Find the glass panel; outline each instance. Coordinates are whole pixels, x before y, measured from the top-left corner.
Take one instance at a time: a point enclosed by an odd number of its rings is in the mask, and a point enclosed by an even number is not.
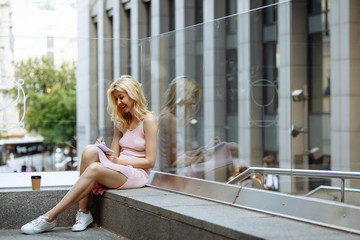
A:
[[[278,85],[279,50],[277,46],[277,28],[267,25],[266,32],[271,38],[263,36],[264,9],[229,17],[142,40],[142,57],[148,64],[142,68],[142,82],[151,82],[151,109],[158,114],[159,124],[158,159],[157,168],[166,172],[218,181],[226,182],[243,167],[264,166],[263,157],[271,154],[275,158],[269,162],[270,166],[279,166],[277,158],[279,149],[277,108],[279,100]],[[284,78],[284,85],[290,83],[290,78]],[[277,11],[277,6],[271,6],[273,10],[268,12]],[[287,141],[291,140],[289,133]],[[258,28],[251,28],[252,24]]]
[[[8,1],[1,5],[0,50],[0,172],[47,171],[52,171],[58,169],[75,169],[77,161],[76,144],[76,72],[78,52],[76,2],[69,0],[60,7],[54,2]]]
[[[141,68],[140,58],[129,58],[130,52],[136,50],[140,56],[140,49],[139,40],[117,39],[93,39],[69,37],[53,37],[51,41],[46,37],[18,37],[2,37],[1,39],[7,47],[0,62],[0,94],[1,99],[0,110],[0,151],[0,172],[49,171],[78,170],[82,150],[86,145],[94,143],[97,137],[103,136],[106,142],[110,146],[113,135],[113,125],[107,111],[107,97],[106,93],[116,74],[114,64],[121,63],[121,67],[116,71],[127,75],[132,70]],[[94,50],[88,56],[77,57],[77,52],[78,45],[82,51],[87,48],[97,50],[101,49],[108,54],[102,55],[102,63],[98,64],[99,54]],[[150,89],[151,85],[147,86],[145,82],[144,89]],[[53,53],[53,58],[49,57],[49,52]],[[13,50],[9,47],[13,45]],[[138,61],[138,65],[134,60]]]
[[[77,160],[76,147],[76,75],[77,39],[72,37],[36,37],[17,36],[13,37],[4,37],[0,39],[5,46],[3,57],[0,60],[0,84],[1,88],[0,125],[1,133],[0,146],[1,150],[0,159],[0,172],[46,171],[75,169]]]
[[[289,2],[265,1],[269,6],[203,23],[204,15],[202,2],[196,0],[194,16],[197,25],[143,39],[131,39],[131,12],[127,11],[120,17],[125,23],[117,35],[115,17],[104,16],[104,26],[99,25],[97,16],[89,16],[88,37],[69,36],[70,29],[57,36],[51,32],[51,27],[47,28],[44,34],[37,34],[33,28],[30,35],[16,34],[15,20],[13,34],[1,34],[0,63],[0,128],[0,171],[5,172],[38,170],[52,171],[57,170],[76,169],[83,149],[102,135],[109,146],[113,136],[113,124],[107,112],[107,100],[106,91],[113,80],[124,74],[131,74],[141,83],[151,110],[156,114],[159,124],[158,155],[155,169],[167,172],[223,182],[227,181],[248,167],[278,167],[287,169],[338,170],[358,170],[358,163],[354,160],[358,155],[354,147],[357,141],[357,115],[350,110],[340,117],[347,119],[340,123],[338,115],[331,114],[333,105],[357,105],[350,92],[344,93],[337,88],[340,97],[332,98],[330,83],[338,83],[347,77],[345,86],[355,86],[356,73],[350,72],[357,63],[348,56],[345,63],[333,64],[331,53],[337,53],[338,49],[331,43],[329,5],[327,0]],[[321,186],[341,186],[338,180],[291,176],[267,176],[264,183],[285,193],[306,194]],[[175,1],[170,1],[167,20],[172,31],[175,27]],[[342,147],[351,149],[338,154],[331,144],[335,137]],[[237,2],[231,0],[223,10],[232,15]],[[260,187],[260,176],[249,180],[254,187]],[[24,144],[11,137],[26,135]],[[358,182],[349,180],[346,186],[357,186]],[[340,71],[342,77],[330,77]]]

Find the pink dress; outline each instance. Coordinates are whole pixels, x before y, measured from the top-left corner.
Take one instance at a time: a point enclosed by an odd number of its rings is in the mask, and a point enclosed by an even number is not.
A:
[[[149,177],[150,169],[135,168],[130,165],[122,165],[111,162],[100,148],[98,148],[99,159],[102,164],[106,167],[114,170],[120,172],[125,175],[129,179],[118,189],[123,189],[138,188],[143,187],[147,182]],[[120,158],[134,159],[138,158],[142,159],[145,158],[145,136],[143,128],[143,120],[137,128],[131,131],[129,130],[123,130],[123,135],[119,142],[121,147]],[[106,188],[95,182],[93,189],[94,194],[102,194]]]

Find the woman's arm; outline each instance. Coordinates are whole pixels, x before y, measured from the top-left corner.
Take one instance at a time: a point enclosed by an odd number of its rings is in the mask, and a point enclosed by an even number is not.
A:
[[[115,126],[114,127],[114,133],[112,142],[111,147],[112,150],[114,150],[114,156],[118,157],[120,154],[121,149],[119,143],[120,140],[122,136],[122,132]]]
[[[164,164],[167,165],[172,165],[177,159],[177,139],[176,118],[173,114],[169,113],[167,113],[162,115],[159,119],[159,134],[161,131],[162,135],[158,134],[164,138],[165,139],[160,139],[161,144],[163,145],[159,146],[160,151],[162,151],[166,153],[164,157],[164,159],[160,159],[161,161],[165,161],[169,164]]]
[[[156,158],[157,143],[158,127],[157,121],[154,115],[152,114],[147,114],[144,119],[144,123],[143,128],[144,126],[145,140],[145,158],[141,159],[124,159],[118,158],[113,161],[114,162],[118,164],[125,165],[131,165],[136,168],[153,168],[155,164]],[[114,156],[118,156],[120,155],[116,155]],[[114,148],[111,149],[115,150]]]

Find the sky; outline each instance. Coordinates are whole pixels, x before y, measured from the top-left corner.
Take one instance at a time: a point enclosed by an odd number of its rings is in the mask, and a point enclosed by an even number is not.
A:
[[[14,60],[17,61],[31,57],[39,57],[43,55],[49,55],[54,57],[55,62],[60,63],[64,60],[77,59],[77,45],[76,41],[77,33],[77,11],[75,7],[76,0],[13,0],[11,4],[12,11],[11,18],[13,40],[14,56]]]

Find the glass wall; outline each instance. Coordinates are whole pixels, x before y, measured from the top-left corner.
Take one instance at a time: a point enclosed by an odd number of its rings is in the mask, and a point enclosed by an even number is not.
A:
[[[1,37],[1,43],[4,47],[0,61],[0,138],[0,172],[50,171],[76,169],[77,160],[76,145],[76,74],[77,38],[39,37],[13,36],[15,37]]]
[[[60,5],[53,2],[31,1],[15,1],[5,0],[0,7],[0,129],[0,172],[50,171],[70,169],[75,169],[77,160],[76,145],[76,71],[78,54],[76,2],[69,0]]]
[[[158,157],[157,167],[162,171],[223,182],[227,182],[232,176],[248,167],[264,167],[263,157],[273,158],[271,166],[279,166],[280,149],[278,109],[281,101],[289,107],[282,112],[284,119],[290,119],[291,113],[290,98],[291,74],[279,80],[279,59],[289,59],[291,52],[285,49],[282,53],[277,46],[278,30],[276,15],[277,5],[263,9],[231,16],[153,37],[141,41],[143,56],[149,64],[142,67],[141,82],[151,82],[151,92],[147,91],[148,96],[151,96],[151,106],[158,116],[159,126]],[[287,92],[287,98],[280,100],[278,86],[280,82],[289,88],[282,90]],[[291,155],[283,155],[284,160],[291,164]],[[285,142],[291,142],[291,136],[286,130]],[[284,154],[290,151],[284,149]],[[290,43],[291,37],[286,40]],[[287,61],[284,65],[291,64]],[[286,125],[291,126],[290,121]]]
[[[319,1],[277,4],[273,1],[268,1],[269,6],[238,14],[142,40],[141,44],[147,54],[141,58],[151,58],[151,64],[142,68],[141,82],[151,82],[151,106],[158,116],[159,124],[158,159],[156,169],[166,172],[224,182],[249,167],[278,167],[288,169],[345,170],[345,168],[331,168],[331,148],[330,99],[330,72],[331,65],[329,25],[328,21],[330,9],[327,1],[321,1],[319,10]],[[325,185],[340,186],[340,181],[333,181],[326,179],[294,177],[276,176],[274,180],[269,180],[270,187],[285,192],[303,194]],[[258,186],[258,179],[252,179],[252,184]]]
[[[106,144],[112,143],[113,125],[107,112],[106,90],[114,79],[124,74],[130,74],[140,81],[149,103],[149,108],[157,115],[159,126],[157,162],[154,169],[170,173],[224,182],[250,167],[272,167],[277,168],[357,171],[356,149],[351,149],[352,155],[346,158],[334,157],[331,138],[337,134],[332,113],[333,102],[330,93],[330,82],[341,81],[332,79],[332,53],[336,47],[331,41],[331,28],[328,20],[331,9],[327,1],[284,2],[266,1],[269,5],[234,15],[235,1],[227,1],[230,8],[225,10],[230,16],[145,38],[131,38],[129,22],[120,31],[123,35],[116,33],[116,16],[91,16],[87,28],[90,37],[65,38],[61,37],[13,37],[1,38],[2,42],[9,44],[6,52],[1,56],[1,128],[1,168],[3,172],[39,170],[76,170],[85,145],[93,143],[98,136],[104,136]],[[271,176],[267,188],[289,193],[304,194],[322,185],[339,186],[341,182],[288,176]],[[24,140],[28,135],[37,139],[20,143],[12,140],[17,133]],[[169,10],[170,28],[175,29],[174,12]],[[259,187],[260,183],[257,178],[253,177],[247,186]],[[197,11],[195,23],[201,22],[203,11]],[[357,118],[349,114],[342,116],[352,122]],[[15,47],[20,41],[30,44],[21,48]],[[124,19],[130,20],[129,9]],[[40,154],[39,160],[35,160],[34,153]],[[346,186],[358,186],[353,181]],[[151,32],[147,23],[147,36]],[[15,111],[18,102],[22,107]],[[27,131],[17,128],[24,125]],[[17,103],[12,104],[18,95]]]

